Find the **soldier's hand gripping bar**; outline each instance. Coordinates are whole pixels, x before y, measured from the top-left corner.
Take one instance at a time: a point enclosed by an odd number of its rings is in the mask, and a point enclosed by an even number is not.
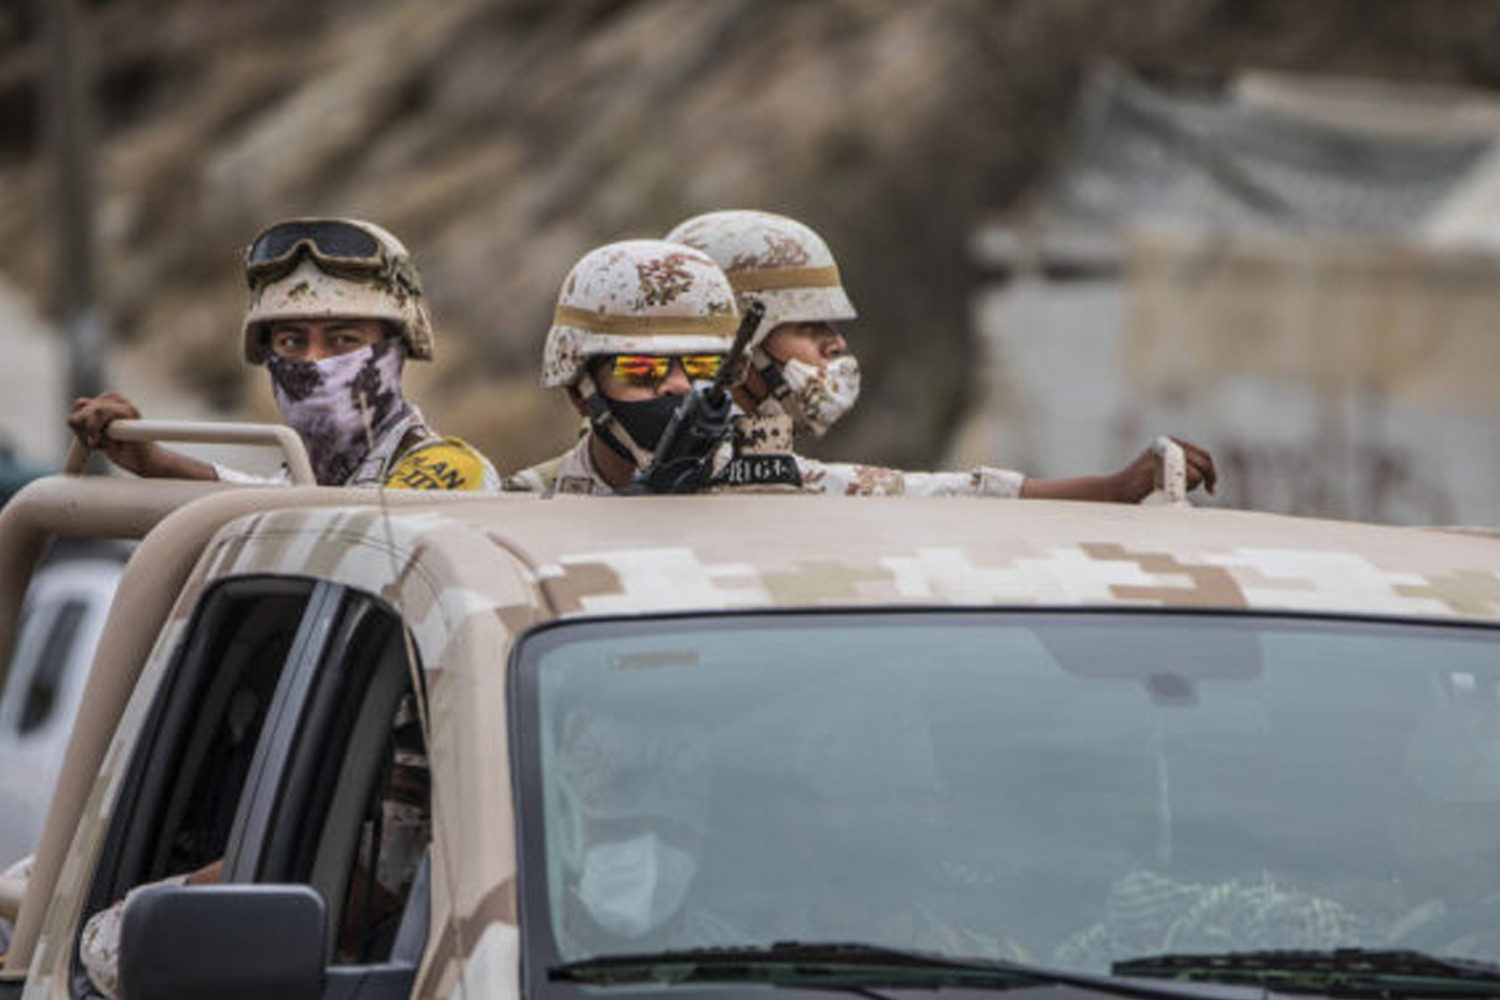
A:
[[[765,307],[759,300],[752,300],[744,313],[732,344],[714,380],[704,389],[691,391],[678,407],[657,445],[649,466],[636,472],[628,493],[690,493],[702,489],[711,478],[713,457],[730,434],[733,403],[730,389],[749,344],[764,317]]]
[[[113,439],[123,441],[173,442],[242,445],[258,445],[279,448],[295,485],[317,485],[304,443],[294,430],[284,425],[269,424],[131,419],[117,419],[108,424],[103,433]],[[83,473],[90,450],[74,437],[70,442],[63,469],[68,475]]]

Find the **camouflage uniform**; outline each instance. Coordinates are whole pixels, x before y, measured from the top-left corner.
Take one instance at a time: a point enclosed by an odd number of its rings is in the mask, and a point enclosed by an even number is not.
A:
[[[808,226],[787,217],[759,211],[734,210],[709,213],[689,219],[674,228],[667,238],[702,250],[723,269],[738,294],[741,308],[753,297],[766,306],[766,317],[750,343],[751,365],[773,391],[760,404],[754,421],[791,420],[795,429],[808,429],[820,435],[837,415],[817,416],[817,399],[801,398],[782,378],[783,365],[770,356],[763,343],[777,326],[788,323],[832,323],[857,318],[855,309],[844,287],[835,259],[825,241]],[[1025,476],[1013,471],[982,467],[965,472],[911,472],[863,464],[822,462],[793,454],[805,490],[834,495],[863,496],[957,496],[1018,497]],[[738,445],[743,451],[745,434],[737,427]],[[790,453],[790,430],[785,451]]]
[[[1017,472],[980,466],[969,472],[911,472],[865,464],[823,462],[790,452],[768,451],[758,443],[746,443],[747,426],[754,428],[748,434],[764,434],[763,425],[768,421],[784,422],[786,417],[738,419],[736,427],[737,443],[740,453],[763,455],[785,453],[794,461],[801,484],[787,489],[841,496],[912,496],[935,497],[977,496],[1001,498],[1018,498],[1025,477]],[[571,451],[506,478],[504,489],[512,491],[609,496],[618,492],[597,474],[588,455],[588,438],[583,438]],[[750,491],[763,488],[749,485]],[[718,490],[738,488],[720,486]]]
[[[569,454],[511,477],[507,489],[596,493],[614,493],[594,469],[588,449],[596,439],[639,469],[650,466],[656,441],[650,423],[636,425],[639,441],[627,425],[626,406],[672,406],[673,394],[628,403],[604,396],[590,371],[594,361],[622,354],[673,356],[726,353],[739,324],[732,286],[711,259],[692,248],[658,240],[629,240],[598,247],[579,259],[564,280],[543,349],[542,386],[564,389],[589,424],[586,434]]]
[[[460,438],[442,436],[428,426],[417,406],[411,405],[411,413],[380,437],[353,474],[341,486],[382,486],[407,489],[436,489],[497,491],[501,488],[501,478],[487,458]],[[284,469],[277,475],[268,477],[250,475],[214,462],[215,471],[221,481],[242,484],[290,485],[290,473]]]
[[[404,359],[431,361],[436,350],[433,323],[422,294],[419,276],[404,245],[386,229],[361,220],[292,220],[268,227],[247,252],[247,275],[251,280],[251,297],[242,328],[243,353],[248,364],[276,366],[270,347],[270,332],[278,321],[357,319],[378,320],[396,331]],[[429,427],[419,410],[399,393],[399,363],[392,369],[397,407],[384,422],[376,422],[366,411],[363,435],[356,429],[352,440],[361,445],[372,432],[377,438],[348,475],[330,474],[325,485],[360,486],[382,485],[402,489],[498,490],[501,479],[486,457],[458,437],[443,437]],[[286,273],[257,274],[254,249],[269,234],[301,225],[337,225],[362,231],[378,245],[378,253],[356,273],[326,270],[315,248],[306,250],[311,238],[297,240],[278,259]],[[236,483],[289,484],[289,473],[258,478],[215,463],[214,468],[219,480]],[[299,428],[312,452],[314,442]],[[373,368],[359,373],[363,377],[377,374]]]
[[[980,466],[967,473],[953,472],[928,473],[910,472],[878,466],[852,463],[829,463],[805,457],[792,451],[792,420],[785,415],[773,416],[743,416],[736,418],[734,428],[734,450],[736,456],[772,457],[782,453],[792,460],[800,483],[795,488],[808,492],[842,496],[923,496],[927,497],[980,496],[1006,498],[1018,497],[1025,477],[1019,473]]]
[[[821,436],[858,395],[858,365],[852,353],[822,366],[821,372],[799,360],[777,361],[765,347],[766,340],[780,325],[801,323],[830,324],[856,318],[856,311],[846,292],[830,248],[816,232],[796,220],[766,212],[733,210],[703,214],[677,225],[666,238],[701,250],[723,269],[733,287],[742,311],[753,298],[766,308],[763,320],[748,344],[749,367],[759,374],[769,392],[757,405],[757,416],[790,416],[798,432],[808,431]],[[808,381],[797,387],[790,380],[797,366]],[[850,368],[835,379],[830,368]]]
[[[570,451],[506,477],[502,488],[507,491],[536,492],[547,495],[562,494],[608,496],[617,493],[597,472],[589,455],[591,437],[584,435]]]
[[[1003,498],[1018,498],[1025,476],[1015,471],[979,466],[968,472],[911,472],[871,465],[844,463],[826,463],[794,454],[806,490],[833,495],[856,496],[902,496],[941,497],[972,496]]]
[[[188,875],[177,875],[132,890],[125,898],[94,914],[85,925],[79,944],[79,956],[90,980],[99,991],[112,1000],[119,999],[119,951],[123,909],[130,896],[143,889],[159,886],[181,886],[187,883]]]

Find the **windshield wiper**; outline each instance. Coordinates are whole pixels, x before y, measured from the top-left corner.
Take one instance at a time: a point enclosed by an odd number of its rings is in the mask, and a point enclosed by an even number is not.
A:
[[[1116,962],[1111,966],[1115,975],[1251,986],[1284,992],[1390,997],[1425,996],[1500,996],[1500,965],[1454,958],[1442,958],[1415,951],[1347,948],[1324,951],[1275,950],[1217,954],[1166,954]]]
[[[1134,983],[1101,975],[1068,972],[997,959],[963,958],[861,944],[781,942],[768,947],[708,948],[603,956],[549,968],[549,979],[604,985],[730,982],[862,991],[874,986],[927,988],[949,986],[1002,990],[1036,985],[1062,985],[1146,1000],[1179,1000],[1202,997],[1202,987],[1175,983]]]

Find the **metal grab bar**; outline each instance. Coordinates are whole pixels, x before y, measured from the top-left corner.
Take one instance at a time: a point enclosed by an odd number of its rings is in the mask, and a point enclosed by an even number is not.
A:
[[[218,422],[131,419],[112,421],[103,432],[116,441],[145,442],[165,441],[187,443],[270,446],[280,448],[294,485],[317,485],[303,442],[291,428],[282,425]],[[64,465],[64,473],[76,475],[83,471],[90,449],[75,437],[70,444]]]

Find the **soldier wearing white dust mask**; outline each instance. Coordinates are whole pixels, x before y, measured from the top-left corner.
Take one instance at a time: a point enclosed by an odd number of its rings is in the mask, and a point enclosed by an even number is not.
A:
[[[742,450],[808,433],[820,436],[852,409],[860,391],[859,364],[836,324],[855,319],[856,313],[827,243],[811,228],[788,217],[760,211],[732,210],[707,213],[682,222],[666,238],[702,250],[723,269],[743,305],[751,296],[766,305],[766,316],[751,344],[750,365],[735,397],[747,415],[736,430]],[[804,489],[840,495],[894,495],[1019,497],[1137,502],[1160,484],[1159,456],[1150,447],[1125,467],[1111,475],[1040,479],[1009,470],[980,466],[966,472],[911,472],[863,464],[822,462],[793,454],[797,483]],[[1212,492],[1216,479],[1211,455],[1193,444],[1178,440],[1183,449],[1189,489],[1203,482]],[[779,468],[772,463],[752,463],[764,468]]]

